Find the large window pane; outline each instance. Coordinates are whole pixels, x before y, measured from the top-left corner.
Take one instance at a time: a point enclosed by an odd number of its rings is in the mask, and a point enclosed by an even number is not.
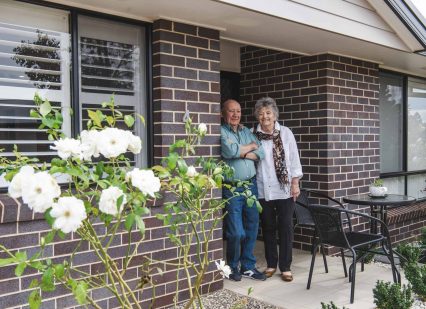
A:
[[[426,198],[426,174],[422,174],[418,175],[413,175],[408,177],[408,190],[407,194],[414,197],[418,199],[422,199]]]
[[[18,150],[27,156],[37,157],[42,161],[48,161],[54,153],[49,147],[51,143],[47,141],[47,136],[43,130],[38,129],[40,123],[29,116],[31,110],[34,106],[33,99],[36,92],[51,101],[52,105],[63,108],[64,122],[63,130],[68,136],[71,131],[69,118],[70,96],[70,35],[68,31],[68,12],[14,1],[2,1],[0,13],[0,148],[4,148],[3,156],[13,157],[13,144],[18,145]]]
[[[145,115],[146,109],[146,95],[144,74],[145,70],[144,28],[112,21],[83,16],[79,16],[80,77],[80,89],[81,127],[85,129],[88,118],[87,113],[89,109],[100,109],[100,104],[105,101],[109,101],[110,97],[114,94],[115,101],[121,111],[127,114],[134,113]],[[146,131],[138,118],[135,133],[141,137],[143,142],[142,149],[147,150],[146,143]],[[138,165],[146,165],[146,154],[130,158]],[[118,126],[124,128],[124,123],[119,123]]]
[[[401,76],[384,73],[380,73],[380,83],[380,138],[381,162],[381,173],[396,172],[402,171],[403,167],[402,161],[403,159],[402,151],[403,139],[403,125],[402,121],[403,117],[403,80]]]
[[[418,170],[426,170],[426,82],[421,80],[409,79],[408,82],[408,117],[407,121],[408,131],[407,166],[409,171]]]

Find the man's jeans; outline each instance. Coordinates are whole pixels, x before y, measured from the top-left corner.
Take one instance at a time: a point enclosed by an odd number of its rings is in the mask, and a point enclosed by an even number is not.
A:
[[[234,196],[232,192],[225,188],[223,188],[223,199],[229,199],[225,209],[226,209],[227,213],[224,219],[225,227],[225,235],[227,239],[227,248],[226,252],[228,265],[234,270],[238,269],[239,261],[241,264],[241,270],[243,271],[255,268],[256,260],[253,253],[258,231],[259,215],[257,208],[255,204],[250,207],[247,205],[245,197],[241,196]],[[253,183],[249,188],[254,195],[258,196],[256,180],[253,178]],[[235,192],[243,192],[245,188],[236,188]]]

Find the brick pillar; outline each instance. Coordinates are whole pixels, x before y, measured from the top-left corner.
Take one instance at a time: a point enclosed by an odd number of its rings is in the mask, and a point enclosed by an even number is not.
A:
[[[153,27],[153,82],[154,160],[157,164],[168,152],[169,145],[184,137],[184,124],[182,120],[187,109],[194,123],[206,123],[208,127],[208,133],[201,145],[197,147],[197,156],[210,156],[220,158],[220,56],[219,31],[165,20],[156,20]],[[214,240],[210,243],[211,259],[218,259],[223,257],[222,228],[218,226],[214,234]],[[204,293],[223,288],[223,279],[215,272],[208,272],[205,277]],[[177,282],[166,282],[166,294],[162,298],[162,304],[172,304]],[[180,290],[179,301],[186,300],[189,295],[182,280],[179,284]],[[166,229],[158,229],[158,237],[166,237]],[[212,198],[221,198],[221,191],[216,191],[212,193]],[[175,246],[166,241],[166,248]],[[170,277],[169,281],[175,281],[176,275]]]
[[[154,149],[154,158],[157,163],[167,152],[168,146],[176,140],[181,138],[184,133],[184,126],[182,121],[185,111],[189,110],[192,120],[196,123],[203,122],[207,124],[209,129],[203,144],[198,149],[200,155],[220,157],[220,58],[219,31],[165,20],[159,20],[154,23],[153,48],[153,75]]]
[[[243,107],[244,121],[250,125],[254,125],[253,110],[256,100],[266,95],[276,99],[280,114],[279,121],[293,130],[299,148],[304,174],[301,185],[305,188],[316,189],[338,198],[347,195],[367,192],[371,179],[379,175],[380,165],[378,96],[378,64],[333,55],[303,56],[250,46],[241,48],[241,102]],[[310,241],[303,233],[295,236],[296,246],[306,248]]]

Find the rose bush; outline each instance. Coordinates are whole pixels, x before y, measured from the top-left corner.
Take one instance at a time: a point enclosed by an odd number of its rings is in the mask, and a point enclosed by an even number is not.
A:
[[[27,268],[35,268],[40,274],[40,279],[34,279],[29,288],[33,289],[29,297],[30,308],[35,309],[41,306],[41,295],[55,290],[61,284],[71,291],[79,304],[89,304],[96,308],[101,308],[93,297],[92,291],[103,288],[116,298],[122,308],[141,308],[139,294],[147,284],[155,289],[155,285],[149,274],[141,279],[137,285],[125,280],[129,266],[143,244],[145,229],[144,217],[150,213],[147,202],[158,197],[160,189],[174,195],[173,201],[164,205],[165,212],[156,216],[169,228],[168,238],[177,246],[179,253],[177,261],[155,261],[146,256],[145,265],[164,265],[157,268],[157,275],[167,267],[175,268],[178,275],[182,269],[185,275],[190,296],[187,308],[197,302],[202,307],[200,295],[205,275],[214,265],[209,246],[215,230],[223,215],[222,210],[225,202],[213,193],[218,193],[225,175],[230,175],[232,171],[228,166],[211,158],[199,158],[188,167],[186,160],[195,154],[196,147],[209,130],[206,124],[193,125],[189,117],[185,118],[186,139],[179,140],[170,146],[170,152],[160,165],[147,169],[133,168],[127,153],[139,154],[142,146],[141,140],[129,130],[120,129],[117,124],[124,123],[130,129],[136,121],[132,115],[124,115],[114,106],[114,100],[102,103],[102,108],[108,112],[88,110],[87,130],[82,131],[78,138],[68,138],[61,133],[62,118],[61,111],[36,95],[34,100],[37,108],[31,111],[31,116],[41,122],[39,129],[44,129],[58,156],[45,165],[23,156],[15,149],[16,161],[0,158],[0,171],[10,183],[8,190],[12,198],[20,198],[35,212],[43,213],[52,230],[40,240],[40,251],[28,257],[26,251],[12,251],[0,244],[0,266],[16,264],[15,274],[20,277]],[[44,258],[44,250],[58,237],[63,238],[69,233],[76,233],[80,241],[71,255],[56,259]],[[73,260],[83,242],[87,242],[103,267],[103,271],[98,273],[87,272],[73,265]],[[128,244],[119,261],[109,254],[116,238],[121,238],[123,233],[127,233]],[[229,269],[222,261],[216,264],[221,276],[229,276]],[[243,192],[253,205],[258,203],[250,192]],[[67,183],[60,188],[57,179],[59,175],[67,179]],[[133,231],[138,231],[142,236],[132,242]],[[99,224],[105,226],[104,232],[99,232]]]

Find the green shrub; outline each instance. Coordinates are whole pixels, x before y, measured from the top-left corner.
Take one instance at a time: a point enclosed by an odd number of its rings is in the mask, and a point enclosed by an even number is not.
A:
[[[417,263],[410,263],[405,266],[404,270],[406,279],[408,280],[412,287],[412,289],[418,296],[424,300],[426,299],[426,265],[419,266]]]
[[[330,304],[326,304],[322,302],[321,303],[321,309],[341,309],[338,307],[331,301]],[[345,307],[341,308],[344,309],[348,309]]]
[[[399,244],[396,249],[396,251],[402,255],[407,261],[405,261],[402,259],[400,259],[401,266],[403,267],[407,264],[412,263],[417,263],[421,255],[422,251],[422,250],[419,246],[408,243],[402,243],[404,244]]]
[[[395,283],[381,281],[377,281],[375,288],[373,290],[374,302],[378,309],[410,309],[414,301],[412,297],[412,291],[410,285],[407,286],[403,285],[401,290],[400,285]]]
[[[421,230],[420,241],[421,245],[425,247],[426,247],[426,227],[423,227]]]

